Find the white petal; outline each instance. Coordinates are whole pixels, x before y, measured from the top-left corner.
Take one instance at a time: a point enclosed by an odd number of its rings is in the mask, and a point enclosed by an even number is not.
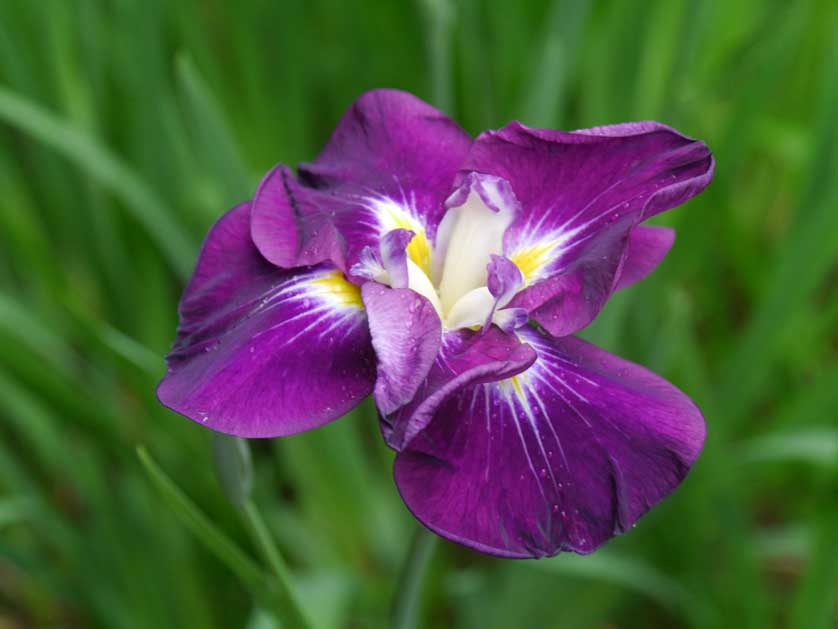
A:
[[[483,325],[492,309],[495,300],[485,285],[472,290],[461,297],[452,307],[445,320],[445,326],[449,329],[455,329]]]
[[[408,287],[428,299],[434,307],[441,318],[443,310],[437,293],[428,276],[409,258],[407,259],[408,281]]]
[[[446,242],[439,241],[440,249],[445,248],[443,266],[439,285],[441,301],[444,309],[450,310],[459,298],[473,289],[487,285],[487,266],[490,254],[501,254],[503,233],[514,218],[514,211],[502,209],[496,212],[486,206],[478,194],[471,192],[463,205],[449,210],[440,226],[440,231],[447,235]]]

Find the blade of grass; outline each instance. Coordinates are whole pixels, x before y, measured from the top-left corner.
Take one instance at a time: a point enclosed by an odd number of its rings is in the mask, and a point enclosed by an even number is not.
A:
[[[587,556],[580,556],[569,553],[547,560],[527,563],[526,566],[540,571],[558,575],[578,577],[611,583],[646,596],[669,608],[676,608],[687,603],[689,596],[688,591],[674,579],[661,573],[653,566],[633,558],[621,556],[601,550],[595,554]]]
[[[574,62],[579,50],[582,32],[587,24],[591,9],[591,3],[587,0],[555,0],[549,10],[537,57],[538,61],[532,65],[533,70],[519,107],[521,120],[532,126],[563,126],[563,111],[566,98],[566,87],[573,69],[577,67]]]
[[[838,140],[838,123],[834,115],[838,102],[838,84],[831,76],[838,57],[838,42],[832,48],[830,59],[824,62],[820,114],[817,137],[820,143],[811,156],[808,181],[798,202],[806,211],[806,215],[779,254],[769,272],[772,278],[769,289],[748,325],[722,376],[719,402],[731,421],[725,421],[724,430],[730,430],[745,417],[775,363],[772,359],[785,321],[795,314],[799,304],[809,299],[838,261],[838,214],[834,211],[838,198],[838,182],[834,174],[838,168],[838,153],[834,150]]]
[[[793,598],[789,625],[790,629],[827,629],[834,626],[838,609],[838,547],[836,543],[836,530],[838,530],[838,508],[834,499],[831,505],[823,510],[817,519],[815,544],[810,554],[808,568]],[[827,483],[825,495],[834,497],[838,488],[834,475]]]
[[[216,527],[163,471],[152,458],[144,447],[137,447],[137,454],[148,477],[170,508],[176,513],[187,528],[200,540],[253,591],[260,592],[264,591],[266,576],[264,571],[233,542]]]
[[[311,626],[296,602],[296,597],[291,594],[287,574],[283,569],[277,572],[277,558],[269,550],[273,545],[266,537],[269,533],[259,517],[254,518],[254,509],[247,509],[245,513],[259,545],[266,553],[274,570],[279,578],[278,582],[269,579],[263,570],[234,543],[215,526],[163,471],[151,457],[144,447],[138,447],[137,454],[149,478],[160,492],[163,498],[178,515],[186,526],[226,565],[238,576],[257,597],[269,596],[278,610],[281,618],[285,618],[293,629],[302,629]]]
[[[230,206],[251,196],[253,192],[253,188],[236,142],[217,103],[194,64],[186,53],[180,53],[176,60],[176,75],[189,114],[188,118],[199,146],[201,156],[211,165],[213,180],[223,182],[224,192],[224,206]]]
[[[75,163],[116,196],[121,199],[136,221],[144,227],[173,268],[182,278],[186,278],[191,271],[196,250],[194,242],[188,235],[172,218],[173,214],[143,181],[105,147],[35,103],[5,88],[0,87],[0,119],[50,146]]]
[[[815,429],[810,429],[794,431],[785,431],[773,434],[765,435],[753,439],[741,446],[741,457],[744,462],[753,463],[784,462],[790,460],[798,460],[825,467],[838,467],[838,429],[823,428]]]
[[[452,38],[454,25],[456,18],[456,7],[448,0],[419,0],[419,6],[425,22],[425,34],[431,87],[432,103],[444,112],[453,113],[455,104],[454,100],[452,74]]]

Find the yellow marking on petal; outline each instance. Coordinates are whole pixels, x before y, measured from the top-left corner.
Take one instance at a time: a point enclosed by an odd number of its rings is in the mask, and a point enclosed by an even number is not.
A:
[[[415,236],[408,245],[406,249],[408,255],[412,261],[430,277],[431,271],[431,248],[424,229],[420,227],[421,231],[417,231]]]
[[[542,268],[554,259],[553,253],[558,245],[558,241],[547,241],[523,248],[519,249],[509,256],[510,260],[517,265],[527,283],[536,278]]]
[[[359,287],[345,279],[344,275],[339,270],[333,270],[307,283],[314,288],[318,296],[326,296],[335,300],[339,304],[343,306],[353,306],[363,310],[363,303]]]
[[[530,378],[526,371],[506,379],[500,382],[501,386],[511,388],[522,407],[529,408],[529,402],[526,390],[530,387],[528,382]]]
[[[395,203],[390,203],[381,206],[383,221],[386,225],[386,232],[395,229],[406,229],[414,232],[414,236],[406,248],[407,255],[418,267],[430,277],[431,273],[431,260],[432,250],[426,234],[425,228],[415,219],[405,212]]]

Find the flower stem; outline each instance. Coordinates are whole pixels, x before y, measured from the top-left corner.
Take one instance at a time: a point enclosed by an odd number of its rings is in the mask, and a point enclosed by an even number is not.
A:
[[[299,603],[290,582],[288,569],[260,513],[251,500],[247,499],[242,506],[242,513],[245,519],[254,542],[262,554],[264,559],[276,577],[274,592],[280,617],[283,625],[293,629],[310,629],[312,625]]]
[[[435,535],[420,525],[415,532],[409,551],[404,561],[397,591],[394,598],[392,610],[392,629],[413,629],[417,626],[420,604],[420,599],[424,582],[437,539]]]

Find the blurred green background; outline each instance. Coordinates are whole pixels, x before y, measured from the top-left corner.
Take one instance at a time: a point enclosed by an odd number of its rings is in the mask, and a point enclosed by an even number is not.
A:
[[[585,336],[664,375],[694,397],[705,413],[709,432],[705,451],[681,489],[626,534],[588,558],[566,555],[540,561],[498,561],[440,541],[420,611],[422,627],[536,628],[824,628],[838,626],[838,263],[838,5],[825,1],[717,0],[495,2],[476,0],[251,2],[136,0],[0,0],[0,628],[271,628],[278,622],[234,572],[244,560],[212,537],[198,538],[143,470],[134,450],[141,443],[215,526],[249,555],[258,556],[240,514],[226,501],[213,475],[209,432],[160,407],[153,396],[176,325],[176,305],[204,232],[227,207],[250,196],[261,174],[278,161],[292,164],[314,157],[348,104],[366,88],[403,87],[444,109],[473,133],[517,118],[528,124],[569,129],[637,119],[659,119],[707,142],[717,157],[716,179],[703,195],[660,219],[679,230],[675,248],[654,276],[615,297]],[[385,627],[400,565],[415,526],[391,483],[390,454],[380,439],[370,405],[309,435],[254,443],[255,500],[294,573],[294,582],[323,629]]]

